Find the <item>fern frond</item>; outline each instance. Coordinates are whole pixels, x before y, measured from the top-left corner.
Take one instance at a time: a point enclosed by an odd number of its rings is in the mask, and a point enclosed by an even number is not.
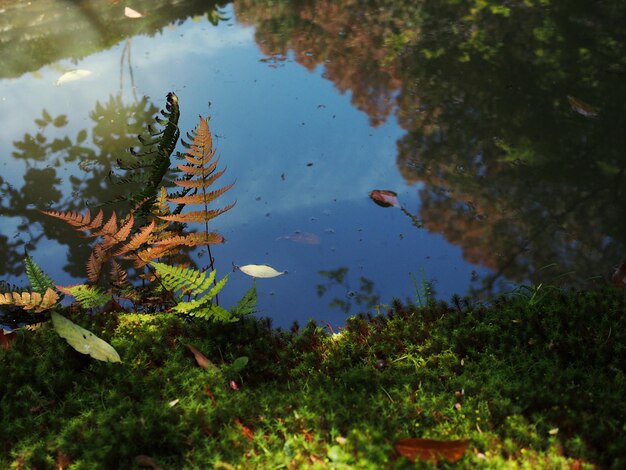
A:
[[[194,222],[198,223],[202,222],[206,222],[231,209],[236,203],[233,203],[221,209],[208,210],[204,211],[195,211],[184,213],[166,216],[160,216],[161,219],[164,220],[175,222],[185,223]]]
[[[33,291],[43,295],[48,289],[52,289],[56,286],[54,282],[30,256],[26,253],[25,260],[25,264],[26,274]]]
[[[103,306],[112,299],[112,296],[98,287],[82,284],[67,286],[56,286],[60,291],[76,298],[81,307],[87,309]]]
[[[183,204],[187,205],[194,204],[201,204],[206,205],[221,195],[232,187],[236,183],[234,182],[224,187],[210,192],[203,192],[176,198],[169,198],[168,200],[173,203],[178,204]]]
[[[111,284],[117,287],[122,287],[128,284],[127,276],[128,278],[128,272],[122,268],[120,264],[114,259],[111,261],[110,280]]]
[[[101,209],[93,219],[90,223],[80,228],[81,230],[86,231],[90,231],[100,227],[102,225],[103,219],[103,212]]]
[[[184,268],[172,266],[164,263],[155,262],[151,262],[166,289],[175,292],[181,290],[185,293],[195,296],[204,292],[211,286],[215,278],[215,271],[211,271],[207,277],[207,272],[189,268]]]
[[[98,230],[92,232],[91,236],[94,237],[100,236],[105,237],[110,236],[118,231],[117,222],[117,216],[115,212],[112,212],[111,216],[104,226],[103,226]]]
[[[48,288],[43,295],[38,292],[15,292],[0,294],[0,305],[14,305],[35,312],[42,312],[51,308],[58,303],[59,297],[57,293],[52,288]]]
[[[231,313],[215,304],[210,301],[219,293],[226,283],[228,279],[228,276],[225,277],[215,284],[211,290],[200,298],[179,302],[172,310],[178,313],[186,314],[206,319],[211,319],[222,321],[230,321],[232,317]],[[213,278],[215,271],[212,271]]]
[[[137,202],[142,201],[140,213],[145,215],[148,211],[144,209],[152,204],[156,198],[158,189],[170,166],[170,158],[177,144],[180,134],[178,124],[180,113],[177,96],[172,92],[167,95],[166,111],[160,111],[163,118],[155,117],[156,122],[164,128],[158,132],[151,132],[149,140],[138,135],[139,140],[146,149],[142,153],[131,152],[139,161],[135,163],[118,165],[124,170],[131,173],[125,175],[119,182],[139,183],[140,190],[132,193],[128,196],[129,200]]]
[[[203,232],[201,233],[191,233],[186,235],[173,237],[159,241],[154,244],[157,246],[178,246],[183,245],[192,247],[195,246],[200,246],[223,243],[225,238],[220,234],[216,232],[207,233]]]
[[[103,246],[106,249],[110,248],[116,244],[124,242],[129,236],[134,225],[134,217],[131,213],[116,232],[112,234],[107,234],[104,241]]]
[[[181,187],[189,189],[198,188],[207,188],[212,184],[221,176],[225,173],[226,169],[217,172],[213,172],[208,178],[202,179],[191,179],[191,177],[184,179],[175,180],[175,184]],[[217,162],[214,163],[217,164]]]
[[[177,164],[178,169],[187,175],[187,178],[176,180],[175,184],[187,190],[195,188],[198,192],[194,195],[186,195],[171,197],[167,200],[180,206],[188,205],[203,205],[205,210],[159,216],[163,220],[184,223],[191,222],[206,223],[213,218],[231,209],[234,203],[220,209],[209,210],[207,205],[233,186],[234,182],[215,191],[207,191],[208,187],[212,184],[223,174],[224,170],[214,173],[219,159],[212,160],[216,152],[212,147],[212,138],[207,119],[200,117],[198,125],[190,137],[193,136],[193,142],[189,144],[183,143],[188,150],[185,155],[186,164]]]
[[[88,278],[88,282],[92,284],[97,282],[100,276],[102,268],[104,263],[107,259],[106,252],[106,248],[101,244],[97,244],[94,248],[90,254],[87,262],[86,267]]]
[[[252,314],[257,311],[257,302],[256,281],[254,278],[252,287],[249,289],[239,301],[236,306],[231,309],[231,313],[235,316],[242,316]]]
[[[114,254],[114,256],[119,256],[136,250],[142,245],[148,242],[152,234],[156,227],[156,223],[153,219],[150,224],[141,228],[138,233],[133,236],[129,242],[118,249]]]
[[[71,211],[66,212],[56,211],[44,211],[40,210],[39,212],[58,219],[62,220],[75,227],[80,228],[88,225],[91,221],[90,211],[88,210],[84,215]]]

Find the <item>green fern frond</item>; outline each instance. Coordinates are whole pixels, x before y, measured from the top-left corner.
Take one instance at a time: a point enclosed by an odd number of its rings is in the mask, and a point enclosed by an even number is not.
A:
[[[128,200],[135,202],[142,201],[142,210],[138,212],[145,215],[157,196],[158,189],[162,182],[170,166],[170,158],[177,144],[180,134],[178,124],[180,113],[178,99],[175,93],[171,92],[167,96],[166,110],[160,111],[163,118],[155,117],[156,122],[164,128],[160,131],[149,134],[151,138],[138,137],[145,150],[141,152],[130,151],[139,161],[125,164],[118,160],[118,167],[122,170],[128,171],[126,175],[118,180],[118,183],[137,183],[140,190],[129,195]]]
[[[175,292],[181,291],[177,305],[173,307],[172,311],[201,318],[224,322],[233,320],[233,315],[227,310],[217,305],[212,302],[227,282],[228,275],[215,284],[215,269],[209,273],[190,268],[175,267],[163,263],[151,262],[150,264],[154,267],[164,287],[169,290]],[[195,297],[187,301],[181,300],[183,293]]]
[[[231,309],[231,314],[235,316],[242,316],[251,314],[257,312],[257,302],[256,281],[254,278],[252,287],[247,291],[239,301],[236,306]]]
[[[45,273],[39,265],[26,253],[25,260],[25,264],[26,274],[33,291],[38,293],[44,295],[48,289],[55,289],[55,284],[51,277]]]
[[[86,309],[99,307],[104,305],[112,299],[112,296],[98,287],[84,284],[77,285],[63,287],[61,286],[57,286],[60,291],[75,297],[80,306]]]
[[[155,268],[165,288],[173,292],[181,291],[194,297],[206,291],[214,281],[215,277],[215,271],[211,271],[208,276],[206,271],[201,271],[191,268],[187,268],[171,266],[167,264],[158,262],[149,263]]]

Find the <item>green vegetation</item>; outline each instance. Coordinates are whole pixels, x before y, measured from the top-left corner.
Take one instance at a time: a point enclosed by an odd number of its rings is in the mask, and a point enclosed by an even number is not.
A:
[[[1,349],[0,414],[0,468],[138,468],[136,462],[168,468],[410,468],[414,466],[394,451],[394,444],[402,438],[469,439],[469,447],[455,468],[590,468],[594,465],[616,468],[626,465],[623,397],[625,393],[626,301],[623,291],[567,292],[552,289],[539,298],[520,295],[498,301],[488,307],[454,299],[451,305],[404,306],[396,302],[387,315],[350,318],[341,333],[333,334],[313,323],[289,332],[272,329],[268,320],[244,317],[236,323],[222,324],[168,314],[104,313],[96,316],[64,312],[74,321],[108,341],[120,353],[122,364],[97,362],[73,350],[46,325],[33,332],[20,330],[6,351]]]

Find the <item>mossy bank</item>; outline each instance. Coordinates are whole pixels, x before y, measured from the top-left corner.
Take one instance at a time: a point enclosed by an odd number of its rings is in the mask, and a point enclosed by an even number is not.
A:
[[[350,318],[339,334],[313,324],[287,331],[271,329],[269,321],[249,318],[225,326],[168,314],[146,315],[105,313],[94,316],[65,312],[73,320],[111,343],[122,356],[122,364],[101,363],[75,351],[49,327],[20,332],[7,350],[1,349],[0,414],[0,468],[122,469],[143,466],[166,469],[253,468],[414,468],[393,446],[402,438],[469,439],[469,446],[458,463],[438,462],[440,468],[626,468],[626,298],[622,291],[550,292],[541,297],[517,296],[485,306],[456,302],[420,308],[396,303],[385,316]],[[211,361],[200,368],[187,344],[193,346]]]

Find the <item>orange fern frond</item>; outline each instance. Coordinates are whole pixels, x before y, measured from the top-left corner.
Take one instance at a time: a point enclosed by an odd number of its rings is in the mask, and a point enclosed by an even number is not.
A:
[[[89,256],[88,261],[86,267],[88,278],[88,283],[96,283],[99,279],[103,264],[107,260],[106,251],[106,247],[102,244],[97,244]]]
[[[111,284],[119,287],[125,285],[127,282],[127,278],[128,274],[114,258],[111,262],[110,279]]]
[[[220,171],[211,173],[211,176],[205,179],[178,180],[175,181],[175,184],[181,187],[190,189],[207,188],[217,180],[226,170],[225,169]]]
[[[168,199],[171,202],[177,204],[201,204],[206,205],[221,195],[232,187],[236,183],[234,182],[224,187],[210,192],[206,192],[198,193],[191,195]]]
[[[177,164],[177,166],[180,170],[189,175],[195,176],[208,177],[213,169],[214,170],[217,165],[217,161],[207,167],[203,166],[193,166],[189,165]],[[201,162],[203,160],[197,160]]]
[[[101,209],[98,213],[89,224],[82,227],[81,226],[81,230],[87,231],[88,230],[90,231],[100,227],[102,225],[103,217],[103,212]]]
[[[143,244],[148,242],[153,232],[156,227],[156,223],[153,219],[150,224],[141,228],[139,232],[133,236],[129,242],[121,247],[119,250],[114,253],[114,256],[119,256],[136,250]]]
[[[118,232],[105,236],[104,244],[103,244],[105,248],[109,248],[117,244],[125,241],[129,236],[134,225],[134,218],[131,213],[126,220],[117,231]]]
[[[220,234],[216,232],[206,233],[193,233],[182,236],[178,236],[156,242],[154,246],[175,246],[184,245],[192,247],[193,246],[200,246],[212,244],[224,243],[224,237]]]
[[[39,211],[42,213],[52,217],[57,218],[66,222],[75,227],[81,228],[85,226],[91,222],[91,218],[89,209],[84,215],[74,212],[70,211],[66,212],[54,211]]]
[[[104,237],[109,236],[118,231],[117,220],[117,216],[115,212],[112,212],[110,219],[106,223],[101,229],[92,233],[92,236],[100,236]]]
[[[195,211],[184,213],[165,216],[160,216],[161,219],[169,221],[185,223],[195,222],[198,223],[202,222],[206,222],[231,209],[236,203],[233,203],[221,209],[208,210],[202,211]]]
[[[219,159],[212,160],[216,152],[212,147],[212,138],[207,119],[200,117],[200,121],[195,130],[194,140],[185,155],[186,164],[178,164],[178,169],[191,178],[175,180],[175,184],[186,189],[196,189],[196,194],[169,198],[168,201],[179,205],[204,205],[204,211],[196,211],[158,216],[163,220],[184,223],[191,222],[206,223],[213,218],[231,209],[234,205],[233,203],[221,209],[209,210],[208,205],[233,186],[234,182],[213,192],[206,189],[217,180],[225,171],[215,172]]]

